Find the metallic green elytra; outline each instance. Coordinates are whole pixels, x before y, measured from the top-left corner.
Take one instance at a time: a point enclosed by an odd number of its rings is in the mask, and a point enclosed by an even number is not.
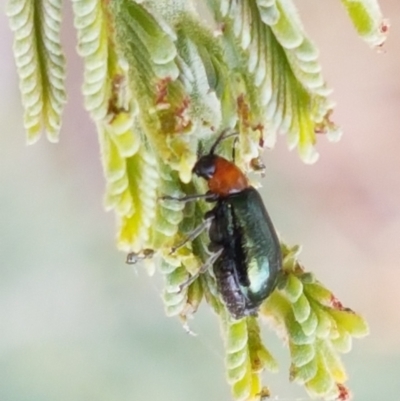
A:
[[[255,314],[261,302],[269,296],[276,286],[278,275],[282,265],[282,259],[279,241],[274,228],[259,193],[251,186],[242,191],[217,200],[214,208],[206,214],[206,218],[213,216],[209,232],[210,240],[210,250],[217,253],[221,246],[223,250],[219,258],[214,262],[213,269],[219,291],[228,309],[233,317],[238,319],[247,315]]]

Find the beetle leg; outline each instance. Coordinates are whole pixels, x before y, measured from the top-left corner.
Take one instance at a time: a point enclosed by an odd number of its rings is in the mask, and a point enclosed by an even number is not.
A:
[[[187,203],[188,202],[195,201],[200,199],[204,199],[207,201],[213,201],[217,200],[217,195],[213,193],[208,192],[204,194],[195,194],[189,195],[182,197],[175,197],[167,195],[162,196],[158,198],[159,200],[164,201],[169,200]]]
[[[187,243],[194,240],[196,238],[205,230],[209,228],[214,217],[215,216],[210,214],[210,215],[206,217],[200,225],[195,228],[187,235],[185,239],[171,248],[170,254],[172,254],[178,249],[182,247]]]
[[[138,253],[132,252],[130,252],[127,256],[126,263],[129,264],[135,264],[140,261],[145,259],[152,258],[155,252],[154,250],[147,248]]]
[[[206,261],[200,268],[197,273],[193,275],[186,281],[179,286],[179,291],[181,291],[186,288],[190,285],[202,274],[206,272],[209,268],[213,266],[214,262],[220,257],[224,250],[224,248],[221,248],[210,256]]]

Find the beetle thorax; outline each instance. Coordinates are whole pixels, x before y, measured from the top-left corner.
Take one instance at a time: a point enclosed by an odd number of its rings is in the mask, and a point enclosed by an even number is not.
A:
[[[248,188],[249,184],[247,178],[239,168],[233,163],[221,157],[216,160],[215,171],[213,177],[208,180],[208,186],[210,191],[217,194],[222,197],[232,194],[240,192],[247,188]]]

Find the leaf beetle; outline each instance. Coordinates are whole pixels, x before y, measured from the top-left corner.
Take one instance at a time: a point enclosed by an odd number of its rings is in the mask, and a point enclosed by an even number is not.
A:
[[[184,285],[189,285],[202,273],[212,266],[218,290],[228,310],[234,319],[239,319],[249,315],[255,315],[260,305],[272,292],[276,286],[279,273],[282,267],[282,257],[279,239],[260,195],[256,189],[250,185],[246,176],[235,163],[215,153],[215,150],[221,141],[236,134],[225,135],[227,131],[223,131],[212,146],[208,153],[199,157],[193,168],[193,173],[207,181],[209,191],[205,194],[195,194],[180,198],[165,196],[161,198],[186,202],[202,199],[214,203],[214,207],[205,214],[203,223],[193,230],[184,241],[173,248],[172,252],[195,238],[207,228],[210,241],[209,248],[211,255],[201,268],[198,274],[190,278]]]

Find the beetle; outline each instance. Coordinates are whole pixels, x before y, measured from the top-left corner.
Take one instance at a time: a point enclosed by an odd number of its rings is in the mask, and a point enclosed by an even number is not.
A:
[[[208,153],[199,157],[192,170],[194,174],[206,180],[208,187],[208,193],[191,195],[181,198],[175,198],[166,196],[162,199],[176,200],[185,202],[204,199],[208,202],[214,203],[214,207],[205,214],[203,223],[192,231],[183,242],[172,248],[172,252],[195,238],[203,231],[208,228],[208,232],[210,241],[209,248],[211,255],[209,259],[200,269],[199,273],[189,279],[185,286],[194,281],[198,275],[212,266],[218,290],[230,314],[236,319],[256,314],[260,305],[272,292],[276,286],[279,273],[282,268],[282,256],[279,240],[274,227],[258,191],[250,185],[246,175],[235,163],[215,153],[215,150],[221,141],[236,134],[227,135],[224,130],[218,137]]]

